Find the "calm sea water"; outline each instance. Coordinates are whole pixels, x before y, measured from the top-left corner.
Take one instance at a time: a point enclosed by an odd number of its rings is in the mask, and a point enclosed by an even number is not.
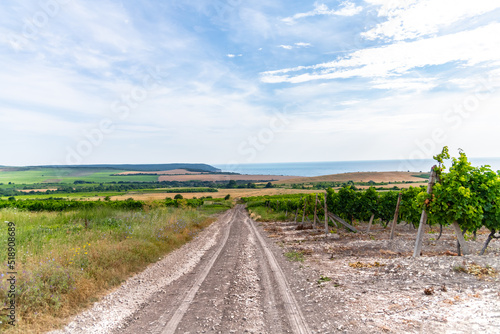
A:
[[[285,163],[265,163],[243,164],[229,166],[225,165],[213,165],[225,172],[235,172],[243,174],[259,174],[282,175],[307,176],[315,176],[353,172],[367,172],[396,171],[429,172],[435,161],[431,159],[425,160],[390,160],[368,161],[348,161],[326,162],[307,162]],[[469,158],[473,166],[490,165],[494,171],[500,170],[500,158]],[[450,167],[452,162],[446,161],[445,166]]]

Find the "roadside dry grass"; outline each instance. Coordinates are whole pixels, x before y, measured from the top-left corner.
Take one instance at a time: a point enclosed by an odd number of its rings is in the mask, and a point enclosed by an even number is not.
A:
[[[209,214],[198,210],[157,207],[145,210],[133,211],[111,209],[85,210],[58,213],[52,212],[26,212],[10,209],[0,210],[0,221],[11,221],[16,223],[16,242],[17,300],[17,327],[7,326],[6,307],[9,300],[7,296],[7,277],[3,276],[0,282],[0,302],[3,306],[0,312],[0,333],[38,333],[55,328],[62,323],[64,319],[81,311],[124,281],[129,276],[144,269],[149,264],[155,262],[162,256],[189,241],[202,229],[207,226],[214,220]],[[2,250],[0,257],[1,268],[6,268],[7,254]],[[6,250],[6,237],[1,237],[0,242],[0,249]],[[4,225],[2,236],[6,235],[7,229]]]

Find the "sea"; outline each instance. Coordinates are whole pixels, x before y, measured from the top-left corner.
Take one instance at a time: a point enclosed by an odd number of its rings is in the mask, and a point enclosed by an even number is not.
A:
[[[224,172],[233,172],[242,174],[259,175],[280,175],[303,176],[308,177],[324,175],[357,172],[372,172],[395,171],[424,172],[429,172],[436,163],[433,159],[416,159],[414,160],[384,160],[362,161],[340,161],[318,162],[298,162],[276,163],[253,163],[229,165],[217,164],[212,166],[220,169]],[[495,171],[500,171],[500,158],[468,158],[473,166],[478,166],[489,165]],[[447,160],[444,164],[447,167],[451,166],[451,161]]]

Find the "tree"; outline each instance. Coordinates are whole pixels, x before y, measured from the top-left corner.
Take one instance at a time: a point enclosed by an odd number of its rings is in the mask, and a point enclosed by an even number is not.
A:
[[[266,188],[272,188],[273,186],[274,185],[270,182],[268,182],[265,187]]]
[[[224,200],[229,200],[230,198],[230,194],[227,194],[224,198]]]
[[[176,194],[174,197],[175,200],[183,199],[183,196],[180,194]]]

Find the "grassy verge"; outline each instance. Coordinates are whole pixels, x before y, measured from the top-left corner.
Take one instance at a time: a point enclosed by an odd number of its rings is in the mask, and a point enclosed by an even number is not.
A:
[[[10,221],[16,223],[16,232],[17,310],[16,314],[18,322],[15,328],[7,324],[6,313],[8,283],[3,275],[0,282],[0,302],[3,306],[0,312],[0,333],[24,333],[39,332],[55,328],[62,324],[62,319],[78,312],[87,307],[110,289],[120,284],[132,274],[140,271],[160,257],[184,244],[214,220],[212,214],[228,208],[224,206],[195,209],[188,208],[156,207],[152,206],[144,210],[128,210],[109,208],[90,209],[65,212],[30,212],[13,209],[0,209],[0,262],[2,266],[2,274],[6,274],[7,262],[7,225],[3,221]]]
[[[259,206],[257,207],[253,207],[248,210],[252,218],[258,221],[270,222],[271,221],[286,221],[293,220],[294,218],[294,213],[289,212],[287,216],[286,217],[285,212],[274,212],[273,210],[269,210],[269,213],[266,207],[263,207]]]
[[[249,212],[252,218],[258,221],[268,222],[275,221],[294,221],[295,217],[295,211],[287,213],[283,211],[279,211],[277,212],[273,210],[269,210],[265,207],[260,206],[254,207],[248,209]],[[308,218],[312,223],[314,216],[310,214],[305,216],[306,223]],[[302,214],[299,212],[297,219],[298,223],[302,221]]]

